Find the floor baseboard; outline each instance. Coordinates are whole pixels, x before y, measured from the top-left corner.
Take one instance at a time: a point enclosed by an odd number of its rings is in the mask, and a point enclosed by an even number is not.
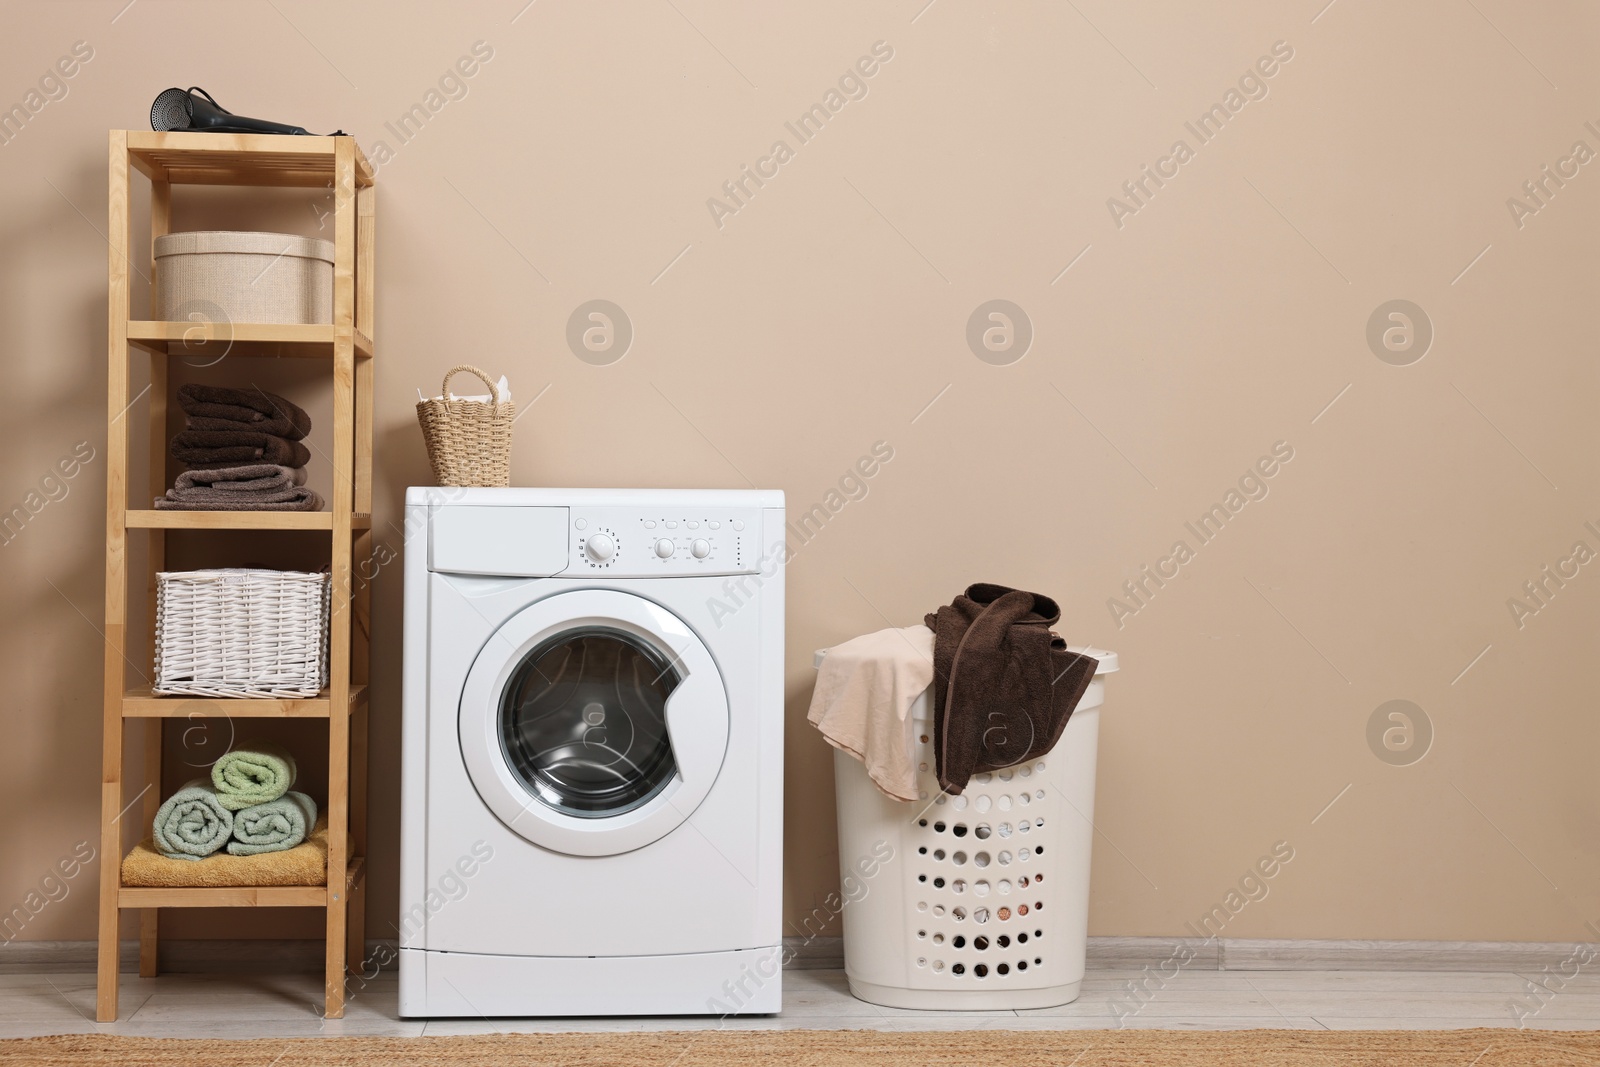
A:
[[[1553,967],[1571,955],[1577,942],[1538,943],[1530,942],[1459,942],[1408,940],[1316,940],[1224,939],[1221,944],[1221,970],[1244,971],[1305,970],[1476,971],[1536,971],[1547,965]]]
[[[159,968],[162,973],[223,973],[247,970],[258,973],[306,973],[320,971],[324,964],[324,941],[318,939],[184,940],[162,940],[159,955]],[[0,974],[90,972],[97,968],[97,943],[93,941],[30,941],[14,940],[0,944]],[[363,973],[394,968],[397,961],[394,940],[371,940],[367,942]],[[121,941],[119,955],[120,969],[125,972],[138,970],[138,941],[130,939]]]
[[[1403,940],[1219,939],[1204,940],[1150,937],[1090,937],[1087,948],[1088,964],[1095,968],[1137,969],[1167,965],[1177,957],[1185,969],[1240,971],[1331,970],[1414,971],[1535,971],[1568,958],[1576,943],[1466,942]],[[262,940],[168,940],[161,943],[160,970],[165,973],[222,973],[246,970],[258,973],[316,972],[322,968],[324,943],[320,940]],[[0,974],[90,972],[97,966],[95,941],[12,941],[0,943]],[[784,938],[785,969],[838,969],[844,966],[842,937]],[[365,971],[393,969],[398,956],[394,940],[367,941]],[[137,969],[137,941],[121,943],[121,966],[124,972]]]
[[[828,937],[783,937],[784,968],[792,970],[823,969],[843,969],[843,940],[840,936]]]

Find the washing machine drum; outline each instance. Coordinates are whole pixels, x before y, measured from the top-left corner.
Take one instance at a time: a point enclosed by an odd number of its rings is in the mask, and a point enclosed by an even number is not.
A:
[[[554,809],[581,817],[608,817],[623,814],[649,801],[671,781],[677,769],[664,714],[669,696],[682,679],[677,667],[656,649],[628,632],[598,627],[553,635],[525,655],[504,688],[498,717],[509,765],[527,789]]]
[[[679,618],[654,603],[618,591],[586,590],[552,596],[521,610],[490,637],[469,673],[462,695],[459,726],[463,757],[478,794],[506,825],[534,844],[575,855],[610,855],[644,846],[681,826],[710,791],[727,750],[728,710],[725,689],[707,648]]]

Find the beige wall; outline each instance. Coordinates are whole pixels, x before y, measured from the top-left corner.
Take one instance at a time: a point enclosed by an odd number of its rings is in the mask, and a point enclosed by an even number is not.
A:
[[[105,129],[140,126],[158,89],[200,83],[238,111],[353,132],[380,165],[377,525],[395,549],[403,487],[427,479],[411,402],[459,360],[506,372],[531,411],[518,425],[513,477],[527,485],[779,487],[808,509],[878,440],[895,455],[789,567],[786,912],[803,916],[836,882],[830,756],[805,721],[812,649],[866,630],[914,621],[976,579],[1037,588],[1061,599],[1067,638],[1120,651],[1102,730],[1091,928],[1094,934],[1174,935],[1217,903],[1276,841],[1296,857],[1226,928],[1230,936],[1564,940],[1600,918],[1600,812],[1594,780],[1600,564],[1583,565],[1537,612],[1515,619],[1507,600],[1581,541],[1600,551],[1593,316],[1600,165],[1584,166],[1536,212],[1516,219],[1506,200],[1582,142],[1600,152],[1595,10],[1583,3],[1332,3],[974,5],[952,0],[790,5],[535,3],[209,4],[107,2],[7,7],[0,42],[0,104],[11,104],[80,39],[94,56],[0,153],[0,300],[5,376],[0,505],[20,502],[79,440],[98,456],[0,552],[5,743],[0,752],[0,907],[16,905],[97,825],[104,410]],[[391,566],[376,581],[371,934],[386,935],[395,905],[401,576]],[[567,350],[567,316],[595,297],[624,307],[637,335],[621,361],[594,367]],[[996,297],[1021,306],[1036,335],[1024,359],[1001,367],[977,359],[964,337],[973,309]],[[1426,357],[1406,367],[1380,361],[1365,339],[1369,315],[1394,298],[1420,304],[1435,329]],[[1425,759],[1396,767],[1368,748],[1368,718],[1393,698],[1418,704],[1435,733]],[[255,216],[219,198],[180,198],[178,226],[270,225],[317,232],[312,206],[298,193]],[[880,40],[894,53],[809,144],[785,129]],[[478,40],[494,55],[408,144],[386,131]],[[1186,529],[1281,441],[1294,454],[1205,545]],[[1278,43],[1284,61],[1208,144],[1186,129]],[[781,138],[794,155],[720,228],[706,201]],[[26,926],[28,939],[93,936],[92,874]],[[313,915],[179,917],[174,933],[314,934]],[[1115,618],[1107,602],[1183,539],[1194,555],[1134,613]],[[1194,154],[1132,214],[1106,203],[1183,138]],[[247,368],[238,366],[327,412],[311,367]],[[239,542],[236,561],[272,560],[271,547]]]

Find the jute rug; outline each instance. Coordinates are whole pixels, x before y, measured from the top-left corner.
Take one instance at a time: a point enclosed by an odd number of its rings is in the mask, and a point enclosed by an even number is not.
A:
[[[756,1064],[796,1067],[1164,1067],[1175,1064],[1196,1067],[1518,1067],[1596,1067],[1600,1062],[1600,1032],[1550,1032],[1478,1029],[1474,1030],[1347,1032],[1270,1030],[1218,1032],[1142,1031],[982,1031],[946,1032],[799,1031],[528,1034],[469,1037],[190,1040],[97,1036],[73,1036],[0,1041],[0,1064],[36,1067],[417,1067],[546,1067],[745,1067]]]

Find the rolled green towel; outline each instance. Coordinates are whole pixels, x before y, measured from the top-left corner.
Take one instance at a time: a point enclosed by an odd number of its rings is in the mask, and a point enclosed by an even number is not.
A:
[[[302,793],[291,791],[279,799],[239,810],[234,816],[233,839],[226,846],[228,853],[235,856],[246,856],[286,850],[302,843],[316,822],[318,807],[313,799]]]
[[[274,744],[264,742],[241,745],[219,758],[212,767],[211,776],[220,803],[233,812],[279,799],[295,784],[297,772],[295,761],[285,750]]]
[[[152,832],[154,846],[164,856],[171,859],[198,860],[215,853],[227,843],[234,830],[234,816],[221,802],[215,790],[202,778],[187,783],[162,804],[153,823]]]

